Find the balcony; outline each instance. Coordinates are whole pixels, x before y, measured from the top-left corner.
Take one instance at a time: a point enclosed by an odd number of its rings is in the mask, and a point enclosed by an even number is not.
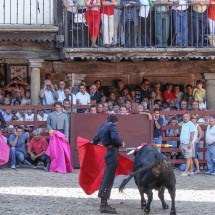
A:
[[[180,5],[169,1],[162,10],[160,5],[154,5],[154,10],[150,10],[150,5],[144,5],[134,4],[115,6],[113,10],[110,5],[105,7],[106,12],[110,14],[114,11],[114,22],[111,21],[111,16],[107,16],[102,13],[100,23],[96,19],[96,14],[93,13],[85,15],[87,10],[86,6],[73,6],[64,10],[65,30],[65,47],[63,51],[64,58],[72,60],[77,59],[106,60],[115,61],[126,60],[130,59],[134,61],[141,61],[145,59],[165,59],[169,60],[198,59],[215,59],[215,22],[208,22],[208,8],[215,7],[215,5],[201,6],[196,7],[190,4],[184,5]],[[97,38],[95,45],[92,44],[92,36]],[[109,42],[109,44],[104,44],[104,40]],[[89,19],[91,19],[91,26],[89,26]],[[129,18],[129,14],[133,14]],[[199,13],[199,8],[202,13]],[[98,32],[95,31],[98,27]]]

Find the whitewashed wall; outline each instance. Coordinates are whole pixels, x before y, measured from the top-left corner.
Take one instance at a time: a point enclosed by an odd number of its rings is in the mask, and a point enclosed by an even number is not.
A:
[[[53,0],[0,0],[0,24],[54,24],[53,19],[54,21],[53,14]]]

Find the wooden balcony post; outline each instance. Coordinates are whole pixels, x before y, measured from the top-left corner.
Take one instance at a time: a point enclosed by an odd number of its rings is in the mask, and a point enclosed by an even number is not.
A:
[[[42,67],[42,63],[45,61],[42,59],[29,59],[29,66],[31,69],[31,74],[30,72],[31,80],[31,101],[32,105],[38,105],[40,102],[39,96],[40,88],[40,68]]]

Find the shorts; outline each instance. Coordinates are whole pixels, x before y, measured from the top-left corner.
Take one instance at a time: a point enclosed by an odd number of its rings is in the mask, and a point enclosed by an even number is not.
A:
[[[193,157],[191,158],[198,159],[198,153],[197,155],[198,149],[198,143],[194,144],[193,145]]]
[[[181,149],[184,156],[184,158],[192,158],[193,157],[193,153],[194,151],[192,146],[189,150],[187,146],[189,145],[187,144],[185,144],[181,143]]]

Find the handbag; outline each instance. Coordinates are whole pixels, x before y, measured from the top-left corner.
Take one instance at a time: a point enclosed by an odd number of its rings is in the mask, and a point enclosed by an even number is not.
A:
[[[74,18],[74,23],[84,23],[86,25],[85,13],[75,13]]]

